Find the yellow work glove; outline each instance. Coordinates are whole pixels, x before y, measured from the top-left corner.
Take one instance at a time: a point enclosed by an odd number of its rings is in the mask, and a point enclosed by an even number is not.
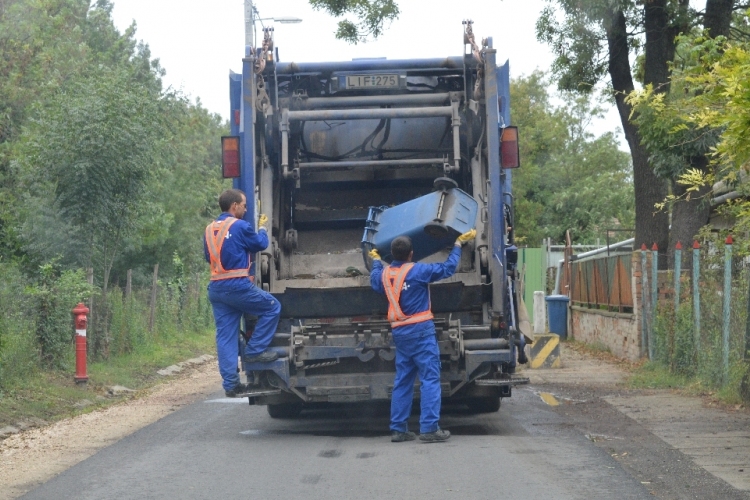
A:
[[[258,223],[258,229],[262,228],[267,229],[266,225],[268,221],[268,217],[264,214],[260,214],[259,216]]]
[[[381,258],[377,250],[377,249],[374,248],[368,252],[368,255],[374,260],[381,260]]]
[[[474,239],[476,235],[476,229],[471,229],[471,230],[462,234],[457,238],[456,243],[457,244],[463,244]]]

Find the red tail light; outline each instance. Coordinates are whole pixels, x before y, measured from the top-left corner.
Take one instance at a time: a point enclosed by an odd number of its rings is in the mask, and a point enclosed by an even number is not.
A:
[[[509,126],[502,130],[500,149],[500,154],[501,166],[503,169],[518,168],[520,167],[520,163],[518,137],[518,131],[516,126]]]
[[[240,170],[239,137],[235,136],[224,136],[221,138],[222,144],[222,173],[224,178],[235,178],[240,177]]]

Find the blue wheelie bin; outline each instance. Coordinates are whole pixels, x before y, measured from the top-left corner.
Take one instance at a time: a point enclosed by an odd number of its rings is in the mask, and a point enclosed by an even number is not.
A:
[[[410,236],[414,253],[413,260],[418,261],[451,246],[459,235],[474,228],[479,204],[473,197],[460,189],[449,185],[439,190],[393,207],[370,207],[362,241],[363,254],[369,270],[367,254],[373,248],[377,249],[382,259],[389,263],[393,260],[390,250],[391,241],[400,236]]]
[[[550,295],[545,298],[548,313],[549,329],[551,333],[554,333],[559,335],[561,339],[567,339],[567,313],[569,298],[565,295]]]

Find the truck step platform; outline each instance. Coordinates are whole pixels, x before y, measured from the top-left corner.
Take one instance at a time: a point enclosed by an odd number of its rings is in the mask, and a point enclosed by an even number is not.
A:
[[[238,394],[236,397],[244,398],[245,397],[251,397],[266,396],[279,395],[282,391],[278,389],[269,390],[267,389],[261,389],[259,388],[255,390],[252,389],[246,392]]]
[[[513,386],[526,384],[530,383],[530,379],[527,377],[512,377],[508,379],[483,379],[475,380],[475,384],[479,386]]]

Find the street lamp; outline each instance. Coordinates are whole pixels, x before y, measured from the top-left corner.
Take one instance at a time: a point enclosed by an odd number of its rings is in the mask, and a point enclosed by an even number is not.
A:
[[[283,24],[290,24],[302,22],[302,19],[294,17],[288,16],[260,18],[257,8],[254,7],[252,0],[244,0],[245,12],[245,23],[246,27],[245,32],[245,46],[255,46],[255,38],[254,21],[260,21],[262,27],[263,25],[262,21],[269,20]]]
[[[284,24],[291,24],[298,23],[302,22],[302,19],[294,17],[288,16],[283,17],[260,18],[254,19],[258,21],[268,20],[272,20],[272,21]]]

